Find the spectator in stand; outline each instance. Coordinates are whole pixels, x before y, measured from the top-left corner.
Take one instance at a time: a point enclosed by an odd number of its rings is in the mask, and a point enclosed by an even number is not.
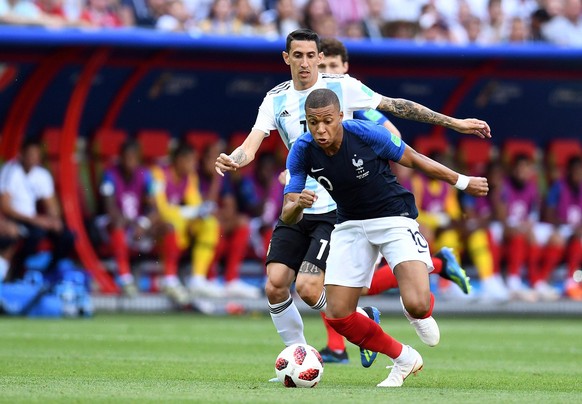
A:
[[[7,220],[0,214],[0,284],[4,281],[10,267],[11,258],[15,250],[16,244],[19,239],[21,231],[16,223]]]
[[[163,226],[155,209],[153,198],[153,181],[149,171],[141,162],[139,142],[131,140],[122,144],[119,154],[119,162],[105,171],[100,188],[100,193],[106,214],[98,219],[98,227],[107,228],[110,243],[118,270],[119,281],[123,291],[127,296],[134,297],[138,292],[130,266],[130,255],[132,251],[148,253],[152,250],[155,241],[163,235]],[[166,270],[166,275],[170,275]]]
[[[576,156],[568,161],[565,178],[555,182],[548,191],[546,205],[546,215],[547,221],[555,225],[558,239],[558,246],[566,246],[565,260],[568,271],[568,275],[565,285],[565,292],[568,297],[575,300],[582,301],[582,187],[582,157]]]
[[[550,42],[554,44],[566,46],[574,46],[578,47],[582,46],[582,0],[564,0],[563,13],[554,17],[542,27],[543,36]]]
[[[203,20],[199,23],[199,27],[200,31],[206,34],[221,35],[240,35],[243,28],[241,22],[235,19],[234,9],[231,0],[214,0],[212,4],[210,12],[207,18]]]
[[[333,15],[339,27],[343,29],[348,23],[356,21],[362,21],[366,15],[367,9],[366,2],[361,0],[327,0]]]
[[[542,28],[551,18],[547,11],[543,7],[533,12],[530,18],[530,36],[529,40],[535,42],[547,42],[542,32]]]
[[[367,0],[367,12],[361,21],[365,37],[372,39],[383,39],[383,29],[385,22],[383,15],[384,9],[385,4],[383,0]]]
[[[338,37],[340,32],[340,28],[335,18],[331,15],[329,15],[313,21],[314,31],[318,33],[320,37],[325,38],[329,38]]]
[[[112,1],[113,0],[87,0],[87,4],[81,13],[80,17],[80,21],[86,23],[88,26],[96,28],[117,28],[122,26],[122,21]]]
[[[239,34],[247,36],[251,35],[262,34],[262,28],[260,24],[259,15],[255,9],[251,4],[249,0],[234,0],[234,16],[236,23],[240,26],[240,30]]]
[[[209,277],[217,288],[221,290],[221,286],[216,281],[218,264],[224,261],[224,294],[229,297],[252,298],[257,298],[261,297],[261,291],[240,279],[240,270],[248,250],[250,233],[248,217],[239,211],[236,199],[229,176],[222,177],[215,174],[215,157],[224,151],[225,146],[223,142],[217,142],[206,148],[201,162],[200,173],[201,192],[206,201],[216,204],[217,208],[216,214],[220,223],[220,236]]]
[[[57,16],[53,16],[42,11],[41,8],[32,1],[22,0],[0,0],[0,24],[23,25],[28,25],[52,27],[63,27],[67,22],[61,17]]]
[[[301,27],[300,16],[298,8],[295,0],[279,0],[276,5],[276,9],[270,9],[262,13],[260,18],[267,36],[282,37],[286,37],[291,32],[295,31]]]
[[[156,29],[162,31],[195,33],[198,31],[196,22],[192,15],[189,12],[182,0],[167,0],[167,12],[159,18],[156,23]]]
[[[325,19],[333,16],[328,0],[310,0],[305,4],[304,11],[304,22],[303,24],[305,27],[317,32],[315,29],[321,25],[321,21]]]
[[[212,264],[219,238],[219,221],[213,214],[215,207],[214,203],[204,201],[201,194],[198,174],[195,169],[197,156],[194,149],[186,143],[181,143],[172,151],[170,165],[152,167],[152,173],[154,181],[154,194],[157,210],[162,220],[169,228],[164,237],[162,249],[167,272],[163,283],[163,290],[179,304],[184,305],[188,303],[189,297],[178,276],[178,267],[181,253],[191,246],[192,275],[188,285],[193,296],[208,296],[213,297],[222,296],[223,292],[207,279],[208,273]]]
[[[525,43],[529,41],[530,36],[526,22],[522,18],[518,17],[514,17],[510,20],[509,27],[509,31],[505,43],[516,44]]]
[[[534,161],[531,156],[524,154],[519,154],[511,160],[509,175],[504,181],[501,191],[494,200],[495,208],[499,213],[503,225],[505,254],[508,269],[507,284],[512,297],[529,301],[534,301],[540,298],[547,300],[555,300],[560,297],[555,288],[551,287],[548,282],[550,273],[546,275],[544,267],[553,265],[556,257],[543,250],[551,235],[551,224],[540,222],[541,196],[534,175]],[[524,283],[521,272],[524,266],[527,270],[529,285]]]
[[[119,15],[123,26],[150,28],[154,28],[159,18],[166,13],[166,0],[121,0],[120,4]]]
[[[41,144],[36,140],[27,140],[21,147],[19,155],[5,164],[0,171],[0,211],[10,221],[22,227],[22,241],[14,256],[7,280],[21,279],[26,272],[25,263],[27,258],[35,253],[41,241],[46,238],[51,242],[52,250],[51,259],[45,271],[48,277],[56,275],[57,266],[60,261],[68,256],[74,241],[74,237],[72,233],[65,225],[56,199],[53,179],[49,171],[41,166],[42,156]]]
[[[487,7],[487,18],[482,30],[482,38],[484,44],[494,44],[501,43],[507,32],[507,22],[505,19],[505,15],[503,11],[501,0],[489,0]]]

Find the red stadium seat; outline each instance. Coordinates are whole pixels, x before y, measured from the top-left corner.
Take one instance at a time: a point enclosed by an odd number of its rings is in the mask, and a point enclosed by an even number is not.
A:
[[[52,166],[57,162],[59,154],[60,141],[60,137],[62,132],[62,128],[47,128],[42,132],[41,139],[41,143],[44,150],[44,154],[48,164]]]
[[[96,131],[91,141],[91,154],[94,159],[98,159],[100,163],[107,164],[113,161],[118,156],[121,145],[125,142],[128,137],[127,133],[120,129],[115,129],[101,128]]]
[[[169,152],[171,141],[171,136],[169,132],[165,130],[147,129],[142,129],[137,132],[136,139],[140,144],[143,158],[145,163],[153,163],[164,158],[167,158]]]
[[[509,139],[504,142],[501,151],[502,161],[506,164],[511,165],[515,157],[519,155],[525,155],[533,160],[537,160],[538,155],[538,151],[536,143],[534,141],[526,139]]]
[[[460,164],[466,174],[475,175],[482,175],[491,159],[493,152],[493,146],[490,140],[481,139],[472,137],[462,137],[457,144],[457,157]]]
[[[549,170],[558,170],[557,174],[563,175],[569,160],[573,157],[578,156],[582,156],[582,143],[578,139],[570,138],[563,138],[550,141],[545,151],[546,163]]]
[[[199,154],[202,154],[206,148],[210,145],[219,141],[220,137],[218,133],[211,131],[196,130],[192,130],[187,132],[185,137],[187,142],[194,147]]]
[[[434,154],[446,154],[449,150],[449,145],[448,141],[444,135],[420,135],[415,138],[413,142],[413,146],[416,151],[427,156]]]

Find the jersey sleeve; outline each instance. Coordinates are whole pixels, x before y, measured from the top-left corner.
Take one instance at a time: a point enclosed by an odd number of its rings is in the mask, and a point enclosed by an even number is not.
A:
[[[344,106],[344,108],[354,111],[359,110],[363,110],[376,109],[382,100],[382,96],[369,88],[360,81],[352,77],[346,75],[343,79],[343,91],[345,91],[345,96],[343,97],[349,105]]]
[[[305,159],[306,155],[306,143],[302,141],[297,141],[291,149],[287,159],[286,166],[288,174],[288,180],[284,190],[284,194],[293,193],[301,193],[305,186],[307,176],[306,163]]]
[[[262,104],[260,105],[255,123],[252,128],[254,130],[259,130],[263,132],[268,135],[271,130],[276,130],[275,122],[274,109],[272,99],[268,94],[263,100]]]
[[[354,119],[368,120],[374,122],[379,125],[384,125],[384,123],[389,121],[385,115],[379,111],[375,109],[370,109],[366,110],[362,110],[354,111],[353,115]]]

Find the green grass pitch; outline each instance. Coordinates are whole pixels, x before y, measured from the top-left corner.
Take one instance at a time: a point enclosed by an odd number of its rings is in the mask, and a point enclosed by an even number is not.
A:
[[[283,347],[268,315],[261,314],[236,317],[208,317],[191,314],[144,315],[102,315],[86,320],[36,320],[0,318],[0,402],[60,402],[64,403],[109,402],[162,403],[171,402],[224,403],[374,403],[378,402],[451,403],[491,403],[512,402],[535,403],[582,403],[582,323],[581,319],[437,318],[441,328],[441,344],[434,348],[424,347],[404,318],[397,315],[385,315],[382,319],[383,328],[399,339],[416,347],[423,356],[426,368],[417,376],[408,378],[403,387],[398,389],[379,389],[374,386],[388,375],[388,359],[382,355],[370,369],[363,369],[359,362],[359,349],[349,345],[350,365],[326,365],[322,382],[315,389],[286,389],[281,384],[267,382],[274,374],[274,360]],[[318,349],[325,344],[324,331],[319,316],[306,316],[305,321],[307,341]]]

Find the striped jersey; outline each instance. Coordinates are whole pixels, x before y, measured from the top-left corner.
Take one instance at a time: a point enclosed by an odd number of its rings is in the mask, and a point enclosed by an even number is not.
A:
[[[260,107],[253,129],[262,131],[268,135],[271,130],[277,130],[287,148],[290,148],[299,137],[308,132],[307,123],[305,116],[305,101],[310,92],[316,89],[326,88],[335,92],[339,99],[341,109],[344,114],[344,120],[352,119],[354,111],[360,110],[375,109],[380,103],[382,96],[370,89],[358,80],[347,75],[320,74],[316,84],[308,89],[299,91],[294,89],[292,80],[287,81],[280,84],[267,93]],[[313,179],[309,177],[305,188],[315,191],[318,197],[313,207],[303,212],[307,214],[320,214],[332,211],[338,207],[327,191]]]

